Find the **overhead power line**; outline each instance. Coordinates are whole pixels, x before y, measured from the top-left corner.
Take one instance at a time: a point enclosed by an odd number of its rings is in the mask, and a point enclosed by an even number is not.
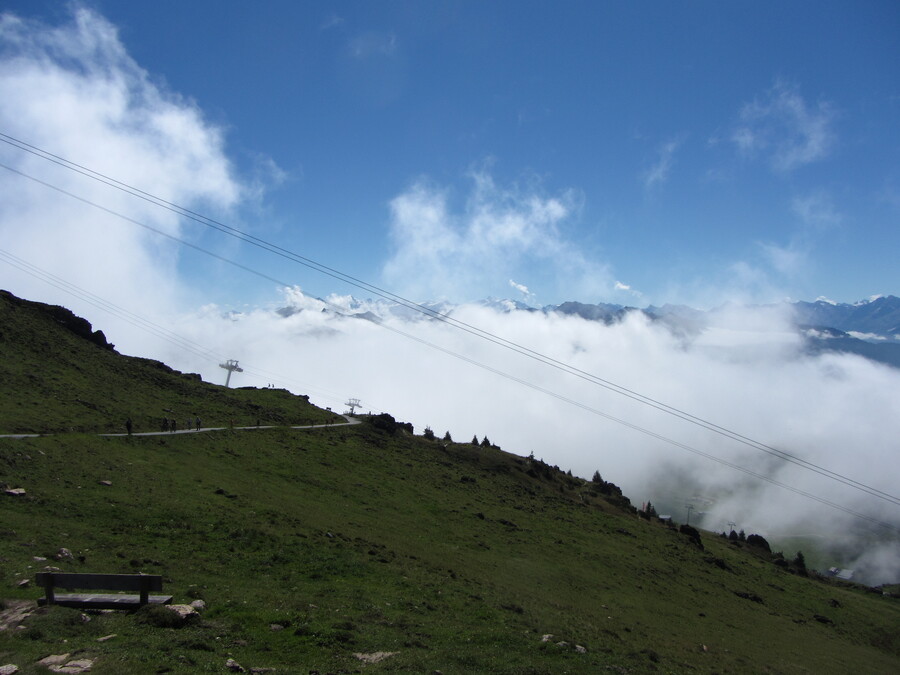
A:
[[[895,505],[900,505],[900,498],[732,431],[728,429],[579,369],[496,335],[414,302],[237,229],[201,215],[87,168],[37,148],[0,132],[0,140],[13,146],[151,203],[240,240],[402,305],[517,353],[605,388],[723,436],[786,461]],[[291,285],[152,227],[1,163],[1,167],[68,196],[249,272],[283,286]],[[479,366],[519,381],[490,367],[407,334],[378,321],[379,325]],[[595,411],[612,420],[653,435],[653,432]],[[718,458],[696,451],[698,453],[742,471],[747,471]],[[686,447],[676,441],[659,436],[663,439],[680,447]],[[757,477],[779,484],[763,476],[749,472]],[[805,495],[824,503],[833,504],[810,495]],[[542,391],[560,397],[538,387]]]
[[[766,444],[586,371],[438,311],[279,246],[176,204],[106,175],[51,153],[6,134],[0,133],[0,140],[14,147],[119,190],[247,243],[398,304],[504,348],[591,383],[744,445],[896,505],[900,505],[900,498],[795,455]],[[38,182],[84,201],[79,197],[35,178]],[[195,245],[179,240],[183,244],[199,250]],[[19,171],[5,165],[1,166],[22,175]],[[172,237],[151,227],[163,236]],[[126,216],[115,214],[130,221],[135,222]],[[202,251],[223,260],[221,256]],[[104,206],[93,205],[109,212]],[[241,264],[227,261],[245,269]]]

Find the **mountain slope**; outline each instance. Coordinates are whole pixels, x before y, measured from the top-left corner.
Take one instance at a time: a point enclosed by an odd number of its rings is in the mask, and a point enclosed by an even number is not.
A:
[[[232,420],[239,424],[295,424],[339,418],[315,407],[283,390],[260,390],[252,393],[202,382],[198,375],[182,374],[157,361],[118,355],[99,330],[95,332],[87,320],[74,316],[68,309],[20,299],[5,291],[0,291],[0,378],[0,433],[33,433],[70,431],[123,432],[126,418],[132,418],[136,431],[160,430],[162,417],[175,418],[180,429],[189,418],[200,417],[203,424],[225,426]]]
[[[17,663],[24,673],[42,672],[32,664],[48,654],[67,652],[96,660],[92,673],[222,672],[227,659],[281,673],[338,672],[548,673],[645,672],[896,672],[900,666],[899,601],[848,583],[805,578],[792,566],[778,567],[764,550],[702,532],[697,539],[658,522],[640,519],[609,483],[580,480],[538,461],[492,448],[424,439],[385,415],[356,426],[303,430],[278,429],[132,438],[69,434],[22,440],[0,439],[0,482],[27,491],[23,496],[1,495],[0,579],[7,603],[38,598],[40,590],[17,585],[47,564],[71,571],[158,573],[178,603],[202,596],[209,608],[192,624],[171,628],[154,612],[95,615],[85,624],[77,611],[57,608],[25,618],[22,629],[0,630],[0,663]],[[81,377],[85,393],[103,389],[97,377],[144,366],[80,337],[74,343],[67,328],[27,313],[12,312],[3,332],[40,342],[61,357],[52,367],[58,376],[43,380],[46,395],[67,405],[65,386]],[[171,379],[147,380],[134,392],[145,400],[166,400],[185,377],[168,372]],[[267,390],[235,392],[219,388],[231,406],[260,405]],[[108,355],[108,365],[75,372],[85,348]],[[30,358],[31,344],[3,341],[7,358]],[[203,388],[178,394],[197,407],[212,390]],[[354,654],[392,654],[366,666]],[[18,396],[1,383],[4,409]],[[73,555],[53,558],[65,546]]]

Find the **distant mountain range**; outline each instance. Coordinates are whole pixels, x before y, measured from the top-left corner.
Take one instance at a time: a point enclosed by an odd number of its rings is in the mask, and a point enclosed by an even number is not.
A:
[[[747,306],[746,309],[782,311],[792,318],[797,330],[803,336],[809,353],[834,352],[853,353],[900,369],[900,297],[876,296],[851,304],[819,299],[814,302],[802,302]],[[728,323],[726,317],[742,306],[728,304],[709,310],[700,310],[682,305],[649,306],[643,309],[615,304],[603,303],[593,304],[570,301],[557,305],[533,307],[516,300],[491,298],[478,303],[504,313],[521,311],[572,315],[609,325],[621,321],[632,312],[641,312],[652,320],[662,322],[678,334],[695,335],[711,327]],[[457,306],[445,302],[423,303],[426,313],[387,300],[365,300],[343,298],[339,308],[348,315],[373,320],[391,317],[407,320],[427,320],[430,312],[451,314]],[[334,303],[308,298],[303,306],[292,305],[278,310],[285,317],[304,310],[330,311],[334,309]]]

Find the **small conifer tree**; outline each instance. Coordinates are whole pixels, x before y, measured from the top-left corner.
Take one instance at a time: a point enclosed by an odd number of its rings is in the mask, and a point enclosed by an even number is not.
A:
[[[426,427],[423,432],[423,435],[425,439],[430,440],[435,440],[435,435],[433,431],[430,427],[431,426],[426,426]]]
[[[798,551],[796,557],[793,562],[799,573],[805,576],[807,573],[807,569],[804,556],[802,551]]]
[[[478,435],[473,435],[473,440],[472,438],[471,444],[477,446],[479,443],[477,436]]]
[[[450,433],[448,429],[445,434],[443,438],[443,441],[448,442],[452,442],[452,438]]]

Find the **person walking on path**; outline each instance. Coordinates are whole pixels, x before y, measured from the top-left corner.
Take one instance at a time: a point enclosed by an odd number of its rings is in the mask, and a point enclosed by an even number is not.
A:
[[[170,423],[170,431],[171,433],[175,433],[177,425],[177,421],[173,418]]]
[[[196,430],[199,431],[201,430],[201,421],[198,415],[195,420],[196,426]]]
[[[169,423],[168,418],[164,417],[162,421],[161,430],[164,432],[169,431]]]
[[[130,417],[126,419],[125,425],[128,437],[132,435],[133,425],[131,418]]]

